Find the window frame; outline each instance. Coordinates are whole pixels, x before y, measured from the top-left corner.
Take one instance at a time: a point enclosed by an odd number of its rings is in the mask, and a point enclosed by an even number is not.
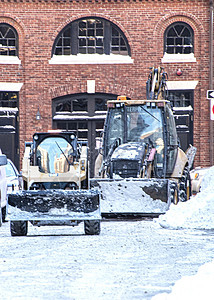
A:
[[[171,55],[194,55],[194,32],[192,28],[188,23],[181,21],[179,22],[174,22],[167,27],[164,33],[164,54]],[[190,33],[191,44],[189,44],[193,47],[191,47],[191,51],[188,53],[184,53],[184,49],[185,49],[183,42],[181,48],[182,48],[182,52],[180,53],[176,53],[177,45],[175,45],[172,47],[170,48],[173,48],[173,53],[171,53],[167,52],[167,47],[168,47],[167,43],[168,33],[172,28],[176,26],[177,25],[182,25],[188,29]],[[183,39],[186,37],[182,37]],[[174,38],[176,38],[175,36]]]
[[[4,56],[11,57],[18,57],[19,51],[19,39],[17,31],[13,26],[7,23],[3,22],[1,24],[0,22],[0,27],[2,26],[6,26],[9,28],[6,30],[10,30],[9,29],[13,32],[14,36],[13,38],[7,37],[5,38],[0,36],[0,39],[7,40],[6,45],[1,45],[3,46],[9,47],[10,46],[9,43],[10,40],[15,40],[15,46],[11,46],[11,47],[15,47],[15,49],[11,51],[15,51],[15,54],[11,55],[10,56],[10,51],[9,49],[4,51],[0,51],[0,57]],[[6,51],[6,55],[5,53]],[[1,41],[0,43],[1,44]],[[2,53],[4,54],[1,54]]]
[[[87,17],[78,19],[66,25],[60,32],[57,36],[54,42],[52,49],[52,57],[55,56],[59,57],[62,56],[80,55],[81,53],[79,52],[78,45],[78,38],[79,22],[83,21],[84,20],[90,20],[90,19],[102,21],[103,23],[103,47],[104,49],[103,54],[98,54],[101,55],[107,55],[114,54],[124,56],[124,57],[129,56],[131,57],[131,50],[127,39],[125,35],[119,27],[115,24],[103,18],[102,18],[91,16],[92,17]],[[112,49],[111,51],[112,45],[112,28],[116,29],[117,30],[119,34],[119,38],[123,39],[125,43],[127,54],[121,54],[121,50],[117,53],[112,53]],[[63,49],[62,54],[56,54],[56,50],[58,42],[64,33],[64,32],[69,29],[70,29],[70,54],[63,54],[64,50]],[[96,52],[92,54],[97,54]],[[88,53],[84,54],[82,55],[88,55],[86,54]],[[120,44],[119,47],[120,48]]]

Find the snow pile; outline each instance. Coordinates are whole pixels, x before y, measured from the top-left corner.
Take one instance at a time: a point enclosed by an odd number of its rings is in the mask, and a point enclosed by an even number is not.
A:
[[[211,167],[206,173],[202,181],[201,188],[201,192],[186,202],[180,203],[176,206],[172,205],[169,210],[164,216],[160,216],[158,221],[161,226],[166,228],[173,229],[185,228],[190,229],[214,229],[214,198],[213,194],[214,176],[214,167]],[[153,297],[152,300],[191,300],[189,299],[199,300],[203,299],[210,300],[214,299],[214,261],[207,263],[199,268],[198,273],[193,276],[185,276],[175,283],[170,294],[165,293],[159,294]]]
[[[214,178],[214,167],[211,167],[206,173],[202,181],[201,188],[201,192],[196,195],[197,196],[192,196],[190,200],[186,202],[179,202],[177,206],[172,204],[166,214],[159,217],[158,220],[159,223],[162,227],[172,229],[214,229],[214,198],[213,194]]]
[[[197,274],[193,276],[187,276],[183,277],[174,285],[170,294],[165,293],[159,294],[153,297],[152,300],[191,300],[189,299],[200,300],[202,299],[211,300],[214,298],[214,284],[213,286],[214,278],[214,259],[211,263],[207,263],[199,268],[199,270]]]

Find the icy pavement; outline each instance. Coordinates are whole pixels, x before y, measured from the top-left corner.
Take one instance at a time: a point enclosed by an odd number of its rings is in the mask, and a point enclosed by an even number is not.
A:
[[[184,276],[195,275],[200,266],[213,259],[214,239],[210,231],[204,234],[200,231],[164,229],[152,220],[139,221],[102,222],[100,236],[84,236],[83,224],[74,228],[66,226],[59,227],[53,226],[40,228],[29,226],[29,232],[27,237],[10,237],[9,223],[4,223],[0,230],[0,290],[5,300],[87,300],[91,299],[96,300],[139,300],[150,299],[158,293],[170,293],[173,285]]]

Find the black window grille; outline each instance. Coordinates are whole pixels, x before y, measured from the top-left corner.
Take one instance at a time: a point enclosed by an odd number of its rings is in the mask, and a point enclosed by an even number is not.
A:
[[[76,99],[70,99],[63,101],[63,100],[59,102],[56,106],[56,112],[74,112],[83,111],[87,112],[88,110],[88,103],[87,99],[83,98],[80,98]]]
[[[192,28],[187,24],[183,22],[177,22],[172,24],[166,29],[165,34],[165,53],[172,54],[189,54],[194,52],[194,34]]]
[[[17,32],[13,27],[8,24],[4,23],[0,23],[0,55],[14,56],[18,56],[18,36]]]
[[[168,92],[169,94],[168,98],[174,107],[187,107],[192,106],[193,108],[193,96],[194,94],[192,90],[186,90],[181,91],[171,90],[169,91]]]
[[[121,30],[114,24],[104,19],[98,18],[83,18],[85,19],[80,19],[69,24],[60,32],[55,41],[53,46],[52,55],[75,55],[79,53],[82,54],[105,54],[109,55],[111,54],[130,55],[130,48],[127,40],[125,36]]]

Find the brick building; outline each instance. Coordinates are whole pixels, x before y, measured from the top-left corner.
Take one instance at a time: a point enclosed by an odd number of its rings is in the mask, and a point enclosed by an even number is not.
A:
[[[189,142],[198,148],[195,165],[208,166],[213,163],[213,129],[210,119],[209,102],[206,98],[206,92],[213,86],[213,50],[212,17],[213,1],[205,0],[113,0],[70,0],[3,0],[0,5],[0,134],[1,138],[0,147],[17,165],[23,154],[25,140],[29,141],[35,131],[44,131],[57,128],[77,130],[80,138],[88,138],[91,151],[92,160],[97,155],[96,138],[100,133],[104,122],[107,99],[113,99],[122,94],[132,99],[146,98],[146,83],[150,67],[161,65],[168,74],[168,88],[171,100],[176,111],[179,133],[184,151]]]

